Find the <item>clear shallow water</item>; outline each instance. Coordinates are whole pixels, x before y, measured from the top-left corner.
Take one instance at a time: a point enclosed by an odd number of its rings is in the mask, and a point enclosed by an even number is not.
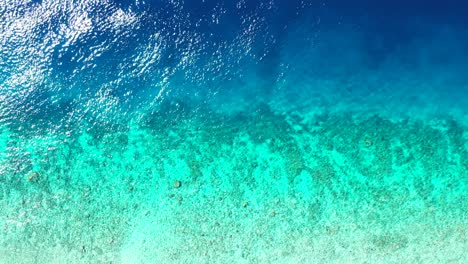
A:
[[[459,5],[418,4],[402,7],[396,3],[371,4],[361,1],[352,6],[334,2],[307,3],[243,1],[216,3],[212,1],[185,3],[174,1],[133,2],[91,1],[56,3],[52,1],[12,1],[0,4],[0,263],[420,263],[466,263],[468,132],[467,24]]]

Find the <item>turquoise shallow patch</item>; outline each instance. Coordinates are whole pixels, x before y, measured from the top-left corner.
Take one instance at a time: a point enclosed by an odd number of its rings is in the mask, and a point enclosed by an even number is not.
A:
[[[451,120],[439,120],[443,127],[434,127],[419,121],[393,122],[379,117],[359,118],[352,115],[328,115],[312,125],[304,122],[291,123],[286,116],[264,111],[261,117],[224,118],[222,122],[204,122],[197,120],[181,122],[158,132],[132,125],[127,131],[104,134],[98,141],[92,134],[84,133],[71,136],[45,135],[39,138],[20,138],[14,133],[1,133],[4,150],[1,190],[3,259],[9,259],[31,255],[46,259],[49,253],[58,261],[64,259],[87,259],[145,263],[152,261],[183,263],[190,261],[217,260],[255,262],[301,262],[309,259],[342,261],[370,259],[375,261],[431,259],[436,256],[456,259],[462,257],[465,247],[467,150],[465,144],[466,128]]]

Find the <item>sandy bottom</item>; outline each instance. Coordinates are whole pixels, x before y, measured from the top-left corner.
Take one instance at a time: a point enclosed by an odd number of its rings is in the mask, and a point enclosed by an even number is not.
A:
[[[26,137],[2,128],[0,135],[0,263],[466,263],[468,248],[466,237],[468,220],[467,213],[468,130],[461,123],[449,118],[432,119],[426,122],[408,119],[395,121],[385,117],[362,115],[356,112],[313,115],[289,114],[273,110],[266,104],[255,106],[256,110],[229,115],[219,115],[212,111],[194,114],[187,110],[147,118],[144,122],[114,131],[92,130],[63,135],[57,133]]]

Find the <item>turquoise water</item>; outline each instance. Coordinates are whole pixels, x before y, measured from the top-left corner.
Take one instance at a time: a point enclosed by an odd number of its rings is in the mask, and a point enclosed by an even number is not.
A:
[[[428,6],[401,10],[396,2],[378,7],[361,3],[354,8],[341,4],[264,2],[257,1],[185,3],[178,1],[127,2],[123,1],[15,1],[0,3],[0,263],[467,263],[468,185],[468,91],[467,62],[468,32],[457,8]]]

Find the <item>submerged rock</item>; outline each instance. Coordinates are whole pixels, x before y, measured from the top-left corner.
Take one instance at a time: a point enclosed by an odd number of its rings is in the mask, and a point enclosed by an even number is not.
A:
[[[182,185],[181,181],[177,180],[175,181],[174,182],[174,186],[173,184],[174,188],[180,188]]]
[[[38,181],[40,176],[40,174],[39,173],[35,171],[32,171],[28,173],[26,179],[27,177],[27,181],[33,183]]]

